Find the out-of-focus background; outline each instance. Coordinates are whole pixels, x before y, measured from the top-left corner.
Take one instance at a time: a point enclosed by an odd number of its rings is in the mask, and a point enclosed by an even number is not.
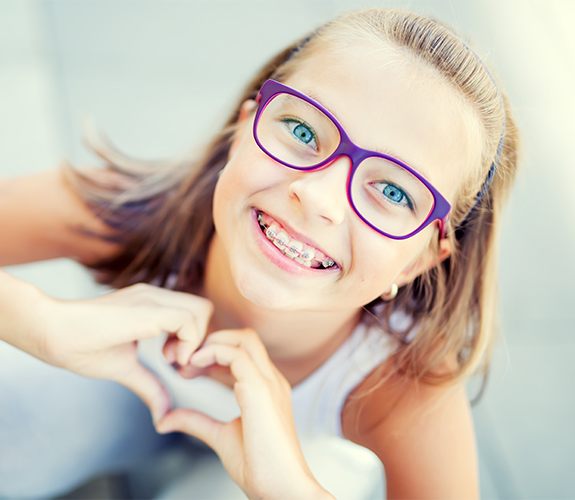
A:
[[[219,126],[250,76],[271,54],[324,21],[347,9],[374,6],[397,6],[434,16],[455,28],[473,46],[508,92],[523,138],[522,170],[508,207],[500,254],[501,300],[504,337],[495,354],[492,373],[484,399],[473,409],[479,450],[482,498],[575,498],[575,475],[572,471],[575,443],[574,422],[575,286],[575,167],[572,150],[575,127],[575,2],[571,0],[496,0],[474,1],[416,0],[399,2],[336,0],[247,1],[219,0],[201,1],[103,0],[0,0],[0,177],[18,176],[55,167],[63,157],[88,164],[95,162],[81,145],[82,123],[89,116],[122,150],[142,158],[170,157],[199,147]],[[64,259],[5,268],[15,275],[33,282],[52,295],[64,298],[89,297],[100,291],[81,266]],[[70,484],[70,498],[122,496],[110,486],[110,478],[104,472],[87,486]],[[474,395],[478,384],[470,383],[469,394]]]

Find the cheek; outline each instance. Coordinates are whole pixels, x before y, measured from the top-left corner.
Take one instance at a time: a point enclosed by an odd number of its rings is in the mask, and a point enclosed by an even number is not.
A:
[[[368,295],[374,298],[387,290],[416,256],[420,245],[417,240],[393,240],[376,234],[362,229],[355,240],[359,242],[354,251],[354,273],[357,277],[357,287]]]
[[[247,141],[241,142],[232,158],[228,162],[223,170],[218,182],[218,190],[225,196],[232,198],[243,197],[247,195],[253,194],[285,181],[286,179],[287,169],[278,164],[273,160],[265,155],[257,146]]]
[[[378,294],[380,289],[385,289],[392,283],[394,278],[399,271],[400,261],[400,256],[389,248],[386,252],[371,252],[362,259],[358,269],[358,274],[359,286],[363,289],[374,291]]]

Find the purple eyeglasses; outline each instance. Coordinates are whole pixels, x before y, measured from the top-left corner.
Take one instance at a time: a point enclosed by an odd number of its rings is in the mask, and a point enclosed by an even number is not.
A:
[[[253,127],[254,139],[263,152],[283,166],[302,171],[315,171],[327,166],[341,155],[345,155],[352,161],[346,184],[346,191],[349,204],[360,219],[372,229],[382,235],[394,239],[400,240],[412,237],[434,221],[438,221],[440,238],[446,237],[448,215],[452,208],[445,198],[418,172],[400,160],[389,155],[361,148],[353,143],[341,125],[331,113],[318,102],[298,91],[277,81],[269,79],[264,82],[255,98],[258,105]]]

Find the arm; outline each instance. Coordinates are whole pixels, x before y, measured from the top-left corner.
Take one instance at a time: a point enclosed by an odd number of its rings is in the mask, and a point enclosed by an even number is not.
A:
[[[202,342],[213,307],[212,303],[202,297],[182,292],[173,291],[145,284],[136,284],[95,298],[79,300],[67,300],[55,299],[46,295],[39,289],[0,270],[0,343],[4,341],[42,361],[84,376],[110,380],[120,383],[135,393],[147,404],[157,421],[170,406],[169,395],[155,375],[139,361],[137,342],[174,331],[182,341],[188,344],[191,352]]]
[[[386,418],[381,418],[384,401],[397,401],[389,393],[389,389],[377,390],[371,394],[363,410],[358,429],[354,431],[349,419],[345,428],[349,439],[373,451],[381,460],[384,465],[386,476],[387,499],[407,498],[428,499],[474,499],[479,498],[479,486],[477,456],[473,424],[464,386],[437,387],[409,382],[409,387],[401,386],[405,396],[399,399]]]
[[[39,339],[36,328],[32,324],[30,311],[35,311],[42,295],[40,291],[32,285],[13,277],[0,269],[0,341],[4,341],[39,358],[44,358],[44,345]]]
[[[110,229],[97,218],[67,184],[59,168],[30,175],[0,180],[0,266],[4,266],[63,257],[71,258],[84,264],[112,254],[119,249],[117,245],[82,236],[73,231],[72,227],[80,227],[110,235]]]

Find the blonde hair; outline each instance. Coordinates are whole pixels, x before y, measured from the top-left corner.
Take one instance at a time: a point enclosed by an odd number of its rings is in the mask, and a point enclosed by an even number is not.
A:
[[[211,208],[212,198],[219,170],[225,165],[242,101],[255,97],[262,83],[270,77],[282,81],[296,70],[301,62],[326,46],[348,45],[362,40],[399,47],[406,55],[434,68],[453,88],[456,95],[472,106],[483,128],[482,154],[458,192],[450,217],[449,237],[453,250],[450,257],[401,288],[395,300],[384,304],[378,299],[365,306],[365,320],[381,325],[384,331],[399,338],[402,343],[394,357],[396,371],[410,378],[433,384],[454,383],[476,372],[483,373],[483,393],[494,343],[499,333],[498,314],[497,261],[500,223],[504,204],[509,194],[517,169],[518,133],[507,98],[475,53],[449,28],[437,20],[402,10],[377,8],[348,12],[325,24],[272,57],[246,86],[225,125],[206,147],[201,157],[163,162],[146,162],[130,159],[100,137],[93,137],[89,145],[105,162],[105,171],[88,174],[65,162],[66,178],[93,211],[117,231],[114,240],[122,243],[122,250],[115,257],[89,264],[98,282],[119,288],[141,281],[167,286],[170,275],[176,273],[173,289],[196,292],[201,285],[208,246],[214,232]],[[470,212],[477,194],[494,160],[497,167],[490,186],[478,205]],[[408,326],[399,330],[393,325],[392,316],[398,312],[412,319]],[[105,236],[81,230],[87,235],[100,238]],[[501,139],[501,152],[495,155]]]

